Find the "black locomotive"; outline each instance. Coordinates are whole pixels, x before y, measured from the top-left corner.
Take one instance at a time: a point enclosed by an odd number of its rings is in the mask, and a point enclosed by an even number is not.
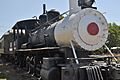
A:
[[[105,18],[101,13],[96,10],[97,8],[91,6],[94,2],[94,0],[86,1],[88,0],[82,1],[84,0],[70,0],[70,10],[62,14],[60,14],[60,12],[54,10],[46,11],[45,6],[44,4],[43,14],[39,16],[39,19],[35,19],[23,20],[16,23],[13,27],[11,32],[12,34],[10,41],[9,40],[10,44],[8,44],[9,48],[9,53],[12,53],[14,61],[14,64],[18,65],[21,68],[25,68],[26,71],[31,74],[43,80],[120,80],[119,74],[120,72],[120,65],[112,60],[116,57],[107,56],[93,55],[94,51],[97,49],[101,48],[105,43],[107,39],[108,33],[108,27],[107,22]],[[69,12],[68,16],[64,17],[63,18],[63,14],[67,14]]]

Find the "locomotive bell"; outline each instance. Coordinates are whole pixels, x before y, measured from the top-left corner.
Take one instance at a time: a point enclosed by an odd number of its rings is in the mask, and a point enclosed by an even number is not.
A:
[[[108,26],[107,22],[105,18],[101,13],[94,9],[90,8],[85,8],[87,9],[84,9],[75,14],[71,14],[73,15],[67,17],[63,20],[59,22],[55,28],[55,33],[54,31],[55,37],[55,39],[59,46],[65,46],[63,47],[70,46],[70,41],[75,41],[73,42],[78,43],[74,45],[77,46],[78,46],[78,45],[84,49],[88,50],[89,51],[93,51],[98,49],[102,47],[105,43],[107,39],[108,35]]]

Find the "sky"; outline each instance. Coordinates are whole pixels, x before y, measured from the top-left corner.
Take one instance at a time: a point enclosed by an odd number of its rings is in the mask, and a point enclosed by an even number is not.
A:
[[[62,13],[68,10],[69,8],[69,0],[0,0],[0,37],[7,31],[11,28],[13,27],[16,22],[21,20],[30,19],[34,16],[40,16],[38,15],[42,14],[42,4],[44,4],[44,2],[47,6],[47,10],[54,9],[55,9],[61,12]],[[93,4],[98,8],[97,10],[104,14],[106,18],[109,23],[112,22],[114,22],[118,24],[119,26],[120,24],[120,0],[95,0],[97,1]]]

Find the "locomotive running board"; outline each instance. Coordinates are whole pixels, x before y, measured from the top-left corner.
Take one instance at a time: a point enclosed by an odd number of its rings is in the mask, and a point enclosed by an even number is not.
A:
[[[59,47],[43,47],[45,48],[40,48],[28,49],[23,49],[15,50],[18,52],[25,52],[36,51],[49,50],[56,50],[61,48]]]

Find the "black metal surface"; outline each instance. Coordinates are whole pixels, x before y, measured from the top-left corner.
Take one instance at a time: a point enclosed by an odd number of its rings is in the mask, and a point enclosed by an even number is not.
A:
[[[59,14],[59,12],[54,10],[51,10],[47,12],[48,20],[49,21],[53,19],[55,20],[51,21],[51,24],[57,21],[59,21],[60,12]],[[55,17],[56,19],[54,19]],[[57,17],[58,18],[56,18],[56,17]]]
[[[54,67],[51,67],[53,68],[46,70],[48,69],[41,69],[41,76],[43,80],[60,80],[60,70],[58,68]]]
[[[47,15],[45,14],[41,15],[39,17],[40,20],[39,23],[42,25],[47,22]],[[44,25],[45,26],[40,26],[42,27],[46,26]]]
[[[58,65],[56,64],[62,64],[63,62],[63,60],[61,58],[57,57],[56,58],[54,57],[52,58],[43,58],[43,62],[41,72],[41,76],[43,80],[60,80],[61,79],[60,76],[60,68],[56,66]]]
[[[79,79],[78,72],[78,67],[75,66],[77,65],[71,65],[67,64],[69,65],[66,64],[65,66],[61,68],[61,80],[79,80],[78,77]]]
[[[45,29],[41,29],[37,30],[31,34],[31,36],[29,38],[29,42],[28,42],[31,47],[44,47],[44,46],[48,47],[52,46],[50,47],[56,47],[57,45],[55,40],[54,33],[55,26],[53,26],[53,27]]]
[[[43,14],[46,14],[46,4],[43,4]]]

